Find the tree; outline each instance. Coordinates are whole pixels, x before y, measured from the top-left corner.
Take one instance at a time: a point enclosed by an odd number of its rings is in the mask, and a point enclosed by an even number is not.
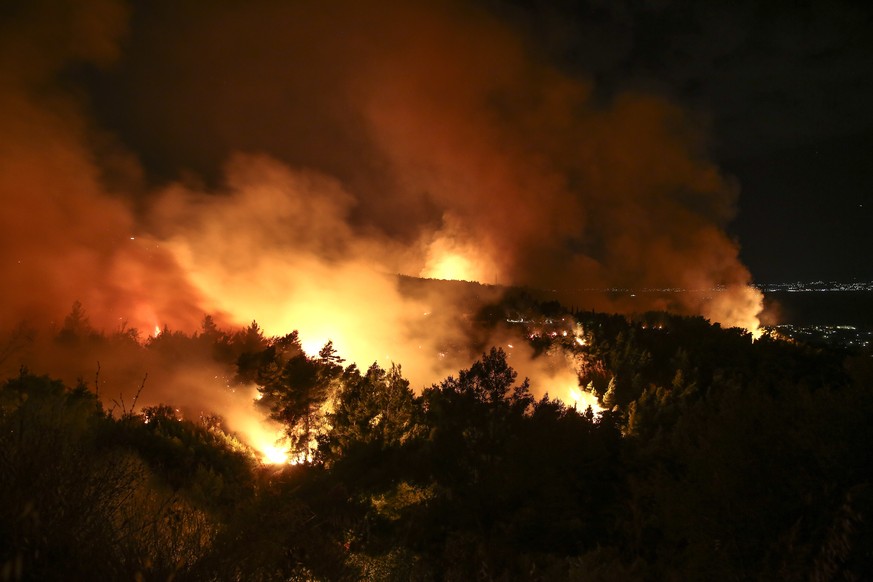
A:
[[[244,382],[251,382],[255,380],[256,374],[263,362],[263,355],[271,346],[271,342],[264,337],[263,332],[255,320],[249,326],[230,335],[229,343],[231,357],[236,357],[238,372],[238,380]],[[293,336],[295,340],[298,332],[294,331],[285,338]],[[299,348],[299,341],[296,346]]]
[[[70,313],[65,317],[63,325],[58,334],[57,339],[62,342],[72,343],[86,339],[96,334],[91,325],[85,309],[80,301],[76,300],[73,304]]]
[[[450,377],[438,385],[425,390],[422,396],[426,423],[431,430],[428,444],[434,463],[435,479],[450,487],[464,487],[478,481],[483,470],[498,465],[505,452],[505,444],[532,404],[527,379],[516,386],[517,373],[507,364],[505,351],[493,347],[483,358],[472,365],[470,369],[460,371],[457,379]]]
[[[407,380],[403,378],[400,366],[395,364],[387,371],[373,363],[363,377],[354,365],[348,367],[342,375],[341,388],[334,403],[334,411],[330,416],[331,430],[328,446],[331,456],[338,458],[353,448],[373,444],[378,449],[402,446],[415,431],[417,409],[416,400]]]
[[[117,430],[140,420],[137,416],[115,420],[105,414],[94,395],[79,387],[68,391],[60,382],[24,373],[0,386],[0,566],[0,575],[5,579],[45,580],[54,579],[169,579],[183,571],[203,555],[215,529],[203,513],[160,485],[158,476],[151,472],[137,455],[119,443]]]
[[[529,382],[527,378],[519,386],[513,386],[517,377],[517,372],[508,365],[506,353],[501,348],[492,347],[489,353],[483,355],[482,359],[473,364],[470,369],[460,371],[458,379],[453,385],[453,389],[471,395],[481,402],[496,406],[510,403],[522,405],[526,408],[531,402],[529,391]]]
[[[284,424],[286,435],[301,461],[313,461],[316,450],[316,439],[324,430],[325,413],[324,406],[339,386],[338,382],[343,370],[339,362],[344,361],[337,354],[330,341],[321,350],[317,359],[310,358],[302,353],[296,332],[278,340],[261,354],[257,376],[263,403],[269,407],[272,417]]]
[[[616,378],[613,376],[610,380],[606,391],[603,395],[602,400],[604,408],[611,410],[617,403],[616,394]]]
[[[345,360],[339,356],[337,350],[334,348],[332,340],[328,340],[324,346],[319,351],[319,361],[324,365],[330,367],[335,370],[334,366],[340,366]]]

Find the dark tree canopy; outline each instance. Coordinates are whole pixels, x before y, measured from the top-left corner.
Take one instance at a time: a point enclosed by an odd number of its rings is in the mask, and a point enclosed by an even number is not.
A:
[[[203,411],[193,420],[170,402],[139,409],[129,402],[105,409],[91,386],[106,386],[103,377],[70,386],[23,370],[0,387],[0,575],[13,579],[68,579],[285,580],[289,579],[502,580],[832,580],[873,578],[873,486],[873,423],[873,364],[870,355],[804,345],[712,326],[704,320],[651,312],[634,318],[568,310],[517,295],[484,314],[515,314],[474,319],[471,324],[527,338],[539,357],[559,357],[576,366],[580,389],[594,392],[605,411],[577,410],[547,396],[534,399],[528,379],[519,379],[506,352],[490,346],[473,365],[416,394],[399,365],[348,366],[329,341],[314,358],[303,352],[297,332],[268,339],[256,323],[239,330],[222,330],[209,317],[193,336],[169,329],[144,341],[126,332],[107,335],[90,328],[83,306],[75,305],[63,328],[48,341],[71,359],[96,346],[112,346],[131,360],[149,355],[178,370],[210,360],[227,368],[227,391],[257,384],[263,413],[281,423],[297,464],[269,468],[228,429],[220,416]]]

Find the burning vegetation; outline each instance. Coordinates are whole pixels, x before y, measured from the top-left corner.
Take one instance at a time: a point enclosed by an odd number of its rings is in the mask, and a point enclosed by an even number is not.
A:
[[[652,312],[635,318],[569,310],[516,292],[479,308],[466,319],[471,346],[499,342],[457,372],[425,386],[412,384],[399,364],[362,368],[343,360],[330,342],[310,355],[296,332],[269,338],[258,324],[226,331],[207,318],[194,335],[168,329],[142,338],[132,329],[109,335],[94,329],[79,305],[53,333],[22,330],[4,342],[4,365],[24,363],[70,377],[100,361],[88,376],[62,382],[21,369],[0,387],[0,512],[0,567],[9,579],[87,578],[262,579],[468,579],[486,569],[493,578],[568,580],[596,571],[617,572],[620,579],[758,576],[804,580],[809,571],[839,570],[862,576],[872,571],[863,549],[869,532],[864,519],[873,509],[867,485],[871,358],[842,354],[714,326],[702,319]],[[444,345],[443,359],[452,360],[457,346]]]
[[[764,338],[752,344],[762,300],[724,227],[733,216],[737,187],[710,159],[698,119],[662,96],[631,89],[603,96],[591,79],[569,75],[534,54],[515,30],[479,5],[449,1],[177,3],[59,2],[12,3],[0,21],[0,258],[4,275],[0,319],[0,576],[4,579],[574,579],[589,574],[622,579],[802,578],[807,572],[868,574],[869,456],[869,363]],[[579,296],[579,289],[695,289],[704,293]],[[550,290],[549,301],[519,291],[519,287]]]

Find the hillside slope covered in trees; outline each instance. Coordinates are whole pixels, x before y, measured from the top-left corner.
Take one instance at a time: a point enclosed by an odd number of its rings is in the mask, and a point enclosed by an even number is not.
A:
[[[112,345],[116,354],[182,368],[209,362],[227,373],[217,391],[257,385],[257,407],[280,424],[293,462],[271,466],[218,416],[177,407],[173,401],[144,407],[108,397],[105,379],[61,381],[23,367],[0,387],[0,578],[14,580],[81,579],[208,580],[609,580],[864,579],[873,576],[873,452],[873,358],[812,347],[710,325],[706,320],[653,313],[634,318],[566,310],[559,305],[514,298],[484,308],[473,318],[480,328],[504,328],[541,354],[558,352],[576,363],[580,390],[595,393],[604,410],[582,410],[535,392],[513,369],[512,351],[483,345],[474,364],[420,391],[411,387],[400,365],[360,367],[345,362],[329,342],[315,357],[305,354],[296,333],[267,339],[255,323],[245,330],[222,331],[207,317],[200,333],[188,335],[168,330],[143,342],[135,332],[106,335],[91,329],[80,307],[49,340],[57,358],[87,357],[89,345]],[[14,350],[5,351],[5,365],[15,364]]]

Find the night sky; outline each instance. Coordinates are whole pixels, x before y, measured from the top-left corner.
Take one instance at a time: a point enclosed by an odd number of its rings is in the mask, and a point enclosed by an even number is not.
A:
[[[583,9],[575,2],[496,2],[517,25],[526,27],[534,41],[567,69],[594,76],[605,93],[630,85],[664,93],[699,114],[708,126],[712,156],[739,182],[738,215],[728,228],[741,244],[741,257],[759,282],[788,282],[798,280],[868,280],[873,278],[873,227],[873,8],[869,3],[848,1],[774,2],[591,2]]]

